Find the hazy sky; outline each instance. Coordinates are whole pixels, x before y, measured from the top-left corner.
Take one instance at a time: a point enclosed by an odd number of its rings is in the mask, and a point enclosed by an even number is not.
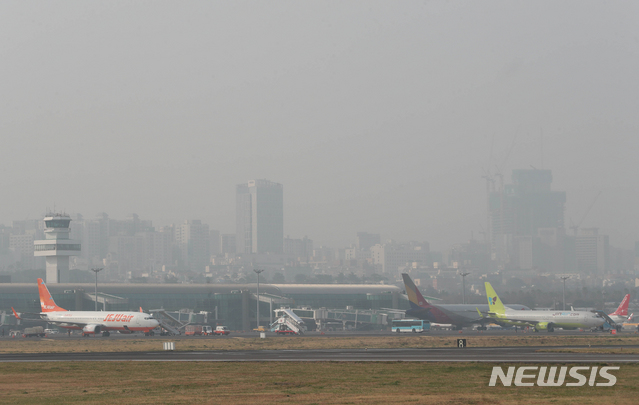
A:
[[[363,1],[137,1],[69,2],[3,1],[0,5],[0,134],[2,141],[0,223],[38,218],[52,206],[90,218],[103,211],[120,220],[132,212],[159,225],[199,218],[225,233],[235,232],[235,185],[259,177],[284,184],[285,235],[314,238],[316,244],[342,245],[354,241],[357,230],[379,233],[386,239],[429,241],[433,249],[444,249],[486,228],[485,184],[482,170],[502,170],[508,183],[512,169],[533,167],[553,170],[553,189],[567,191],[566,220],[579,221],[598,192],[602,192],[582,226],[599,226],[617,247],[631,247],[639,237],[639,189],[637,183],[639,140],[639,3],[631,1]]]

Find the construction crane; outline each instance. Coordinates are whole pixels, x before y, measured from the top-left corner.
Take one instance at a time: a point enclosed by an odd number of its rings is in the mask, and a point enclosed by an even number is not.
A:
[[[600,192],[595,196],[593,200],[578,223],[570,226],[574,233],[574,236],[577,236],[577,232],[583,222],[591,209],[594,205],[600,195],[601,195],[602,191],[598,191]],[[572,224],[572,220],[571,218],[571,222]]]

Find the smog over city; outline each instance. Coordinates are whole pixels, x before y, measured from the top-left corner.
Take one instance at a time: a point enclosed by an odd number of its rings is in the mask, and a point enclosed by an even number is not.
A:
[[[507,249],[521,250],[522,237],[542,238],[539,229],[554,229],[564,237],[603,236],[612,261],[582,268],[585,272],[634,271],[631,264],[639,234],[637,172],[639,85],[639,4],[628,2],[572,1],[508,2],[277,1],[261,2],[2,2],[0,16],[2,173],[2,272],[40,266],[33,257],[17,268],[17,236],[28,232],[28,221],[41,221],[49,213],[67,213],[72,227],[86,227],[75,235],[86,252],[88,224],[98,220],[139,221],[144,226],[111,232],[93,257],[79,255],[70,266],[85,270],[107,263],[114,236],[128,232],[173,232],[186,224],[203,225],[211,246],[207,257],[224,254],[221,237],[250,227],[251,218],[242,217],[240,189],[257,180],[280,188],[282,220],[273,220],[274,233],[237,243],[247,253],[283,254],[282,240],[312,240],[312,249],[334,249],[334,260],[347,260],[339,250],[359,247],[358,232],[373,235],[372,244],[416,244],[435,254],[427,263],[446,262],[452,248],[476,240],[486,251],[481,270],[544,268],[551,273],[578,273],[580,258],[538,263],[514,257]],[[335,272],[380,273],[389,281],[400,281],[398,269],[375,267],[374,257],[350,252],[351,266]],[[123,279],[150,269],[132,268],[118,273]],[[216,259],[193,271],[227,262]],[[179,266],[178,251],[167,265]]]
[[[523,403],[589,403],[636,404],[639,375],[639,158],[639,1],[552,0],[518,1],[500,0],[315,0],[57,1],[0,1],[0,207],[0,403],[247,403],[264,404]]]

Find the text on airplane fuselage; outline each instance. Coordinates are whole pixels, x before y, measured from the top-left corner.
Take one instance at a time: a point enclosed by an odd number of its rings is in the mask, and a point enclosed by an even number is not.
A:
[[[134,316],[134,315],[114,314],[108,314],[103,320],[103,322],[110,321],[114,321],[129,322]]]

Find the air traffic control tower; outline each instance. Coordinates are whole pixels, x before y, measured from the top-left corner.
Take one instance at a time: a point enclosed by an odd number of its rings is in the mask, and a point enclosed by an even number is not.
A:
[[[34,241],[34,256],[42,256],[46,257],[46,282],[51,284],[58,283],[69,283],[69,256],[76,256],[80,254],[81,246],[80,242],[69,239],[71,217],[66,214],[49,213],[44,219],[45,225],[45,239]]]

